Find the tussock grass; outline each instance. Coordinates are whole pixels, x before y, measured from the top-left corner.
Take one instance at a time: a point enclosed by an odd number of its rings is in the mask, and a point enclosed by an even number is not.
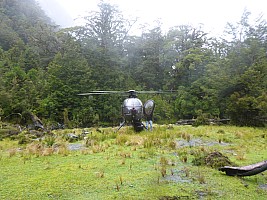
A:
[[[17,151],[17,149],[13,148],[8,150],[9,156],[10,157],[12,157],[16,155]]]
[[[255,176],[242,178],[230,177],[205,164],[196,166],[192,163],[197,158],[215,152],[220,152],[227,157],[234,163],[239,166],[251,164],[267,159],[267,150],[266,146],[267,138],[267,129],[227,126],[201,126],[197,127],[185,126],[155,126],[153,131],[143,131],[137,134],[130,127],[124,127],[116,134],[112,128],[63,130],[53,132],[50,139],[31,142],[27,144],[20,144],[16,141],[5,139],[0,142],[0,178],[1,182],[0,193],[0,199],[160,199],[170,197],[186,197],[193,199],[267,199],[267,191],[259,186],[267,184],[267,172]],[[74,151],[70,151],[68,141],[63,137],[69,133],[73,133],[84,138],[75,142],[83,147]]]
[[[31,143],[26,146],[25,153],[31,155],[39,156],[43,154],[44,148],[43,144],[39,142],[33,142]]]

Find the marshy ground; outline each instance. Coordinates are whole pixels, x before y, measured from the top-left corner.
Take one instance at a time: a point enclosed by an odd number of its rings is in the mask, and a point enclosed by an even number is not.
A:
[[[197,127],[187,126],[156,126],[152,132],[148,131],[136,133],[129,127],[124,127],[116,134],[113,128],[61,130],[46,134],[40,138],[33,137],[27,130],[16,137],[1,139],[0,144],[0,199],[232,199],[267,199],[267,171],[254,176],[241,178],[228,176],[218,170],[219,166],[230,165],[241,166],[256,163],[267,159],[267,129],[229,126],[201,126]],[[78,138],[69,138],[70,133],[74,133]]]

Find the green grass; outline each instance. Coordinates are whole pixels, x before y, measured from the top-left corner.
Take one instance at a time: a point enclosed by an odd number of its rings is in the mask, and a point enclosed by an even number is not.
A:
[[[255,128],[226,126],[203,126],[199,127],[183,126],[168,127],[164,126],[156,126],[152,132],[146,131],[139,133],[134,133],[131,128],[125,127],[118,133],[114,134],[113,130],[109,128],[100,130],[88,129],[87,143],[81,150],[69,151],[65,148],[67,144],[63,139],[62,135],[74,130],[64,130],[56,132],[55,147],[48,147],[45,143],[37,142],[30,144],[18,145],[18,141],[5,139],[0,142],[0,199],[164,199],[164,197],[176,197],[194,199],[267,199],[267,190],[261,189],[259,185],[267,185],[267,176],[266,172],[254,176],[241,178],[227,176],[216,169],[206,166],[194,166],[192,162],[196,156],[202,152],[209,152],[218,151],[229,157],[231,161],[241,166],[267,160],[267,130]],[[200,144],[179,146],[177,141],[191,142],[195,140],[203,142]],[[83,131],[76,129],[74,133],[79,134]],[[77,141],[81,143],[85,144],[85,141]]]

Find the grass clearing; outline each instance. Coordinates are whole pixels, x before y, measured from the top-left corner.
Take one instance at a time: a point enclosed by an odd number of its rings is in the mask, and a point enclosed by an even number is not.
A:
[[[135,133],[128,127],[122,128],[120,132],[115,134],[112,128],[100,129],[87,129],[86,139],[75,142],[82,147],[72,152],[68,148],[69,143],[63,140],[65,134],[72,132],[80,135],[85,130],[63,130],[54,132],[55,140],[50,146],[44,141],[37,141],[27,144],[19,145],[18,141],[6,139],[0,142],[0,199],[169,199],[173,198],[204,199],[267,199],[267,176],[266,172],[254,176],[241,178],[228,176],[214,168],[204,165],[197,166],[192,164],[194,160],[209,152],[220,152],[237,165],[241,166],[256,163],[267,159],[267,129],[227,126],[202,126],[198,127],[184,126],[156,126],[152,132],[146,131]]]

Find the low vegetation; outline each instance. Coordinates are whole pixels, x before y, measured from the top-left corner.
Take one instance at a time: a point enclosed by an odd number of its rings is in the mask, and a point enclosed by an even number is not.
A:
[[[159,20],[154,26],[145,25],[138,30],[139,34],[135,34],[136,24],[135,16],[131,19],[122,15],[120,8],[104,0],[100,0],[96,9],[92,12],[88,12],[82,19],[84,23],[79,26],[63,28],[56,25],[48,18],[35,0],[1,0],[0,5],[0,121],[30,127],[34,115],[38,117],[46,127],[57,128],[61,127],[72,128],[94,126],[110,126],[117,125],[121,120],[121,105],[126,96],[116,94],[108,95],[80,96],[76,94],[99,90],[122,91],[134,90],[139,91],[172,91],[172,94],[141,94],[137,97],[144,103],[149,99],[153,99],[156,105],[153,122],[160,124],[175,123],[182,119],[195,119],[195,126],[209,123],[209,119],[230,119],[232,124],[239,126],[251,126],[264,127],[267,122],[267,56],[267,22],[263,15],[253,19],[252,14],[246,9],[237,22],[231,21],[225,22],[225,31],[216,36],[207,32],[204,25],[176,24],[167,31]]]
[[[29,137],[31,134],[20,134],[16,137],[1,139],[0,144],[0,199],[232,199],[267,199],[267,176],[266,172],[254,176],[241,178],[228,176],[218,170],[219,166],[230,165],[241,166],[255,163],[265,160],[267,156],[266,142],[267,138],[267,129],[229,126],[161,126],[154,126],[154,131],[134,132],[131,127],[124,127],[116,134],[112,128],[91,129],[59,130],[45,134],[39,138]],[[74,140],[69,137],[74,135],[78,136]],[[21,142],[23,137],[27,138]]]

